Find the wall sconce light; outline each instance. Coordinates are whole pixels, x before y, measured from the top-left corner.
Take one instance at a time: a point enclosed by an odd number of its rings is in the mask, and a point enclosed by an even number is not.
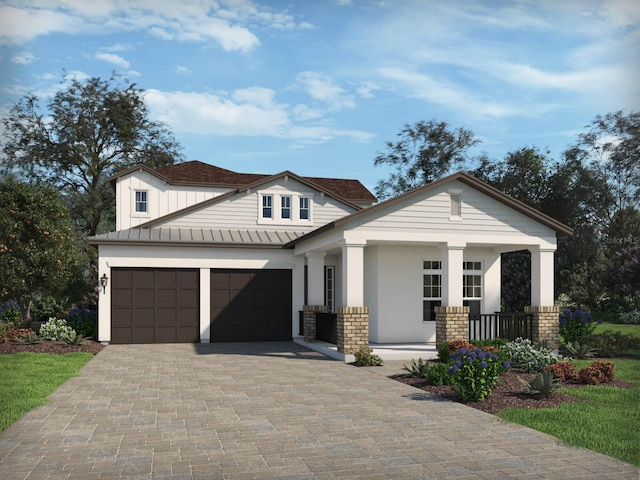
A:
[[[103,289],[103,293],[106,293],[106,288],[108,284],[108,277],[105,275],[107,274],[103,274],[101,278],[100,276],[100,285],[101,285]]]

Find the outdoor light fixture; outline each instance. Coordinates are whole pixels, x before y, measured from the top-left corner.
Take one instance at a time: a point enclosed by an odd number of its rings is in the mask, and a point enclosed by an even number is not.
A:
[[[108,278],[105,273],[100,279],[100,285],[101,285],[103,289],[103,293],[106,293],[106,288],[108,284]]]

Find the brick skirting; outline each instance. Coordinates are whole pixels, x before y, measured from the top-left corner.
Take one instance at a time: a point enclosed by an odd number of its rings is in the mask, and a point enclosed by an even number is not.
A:
[[[369,319],[369,307],[346,307],[339,307],[337,313],[337,346],[338,352],[346,354],[353,354],[363,347],[368,347],[369,337],[368,329]]]

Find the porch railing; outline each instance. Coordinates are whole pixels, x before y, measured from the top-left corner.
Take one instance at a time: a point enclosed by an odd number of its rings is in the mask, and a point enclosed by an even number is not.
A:
[[[316,312],[316,339],[337,345],[337,314],[333,313]]]
[[[533,333],[533,315],[519,312],[497,312],[493,314],[469,314],[469,340],[489,340],[497,338],[503,338],[512,341],[519,337],[532,339]]]

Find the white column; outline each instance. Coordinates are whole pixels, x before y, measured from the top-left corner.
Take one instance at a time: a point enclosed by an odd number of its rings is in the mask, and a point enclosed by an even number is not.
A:
[[[448,244],[440,248],[442,251],[442,306],[463,306],[463,255],[466,244]]]
[[[307,260],[308,274],[307,272],[308,290],[308,304],[316,306],[320,305],[324,305],[324,262],[325,252],[310,252],[305,254]]]
[[[111,342],[111,289],[112,285],[111,270],[104,260],[99,260],[98,280],[105,274],[108,279],[108,285],[103,293],[103,288],[99,283],[98,304],[98,341],[103,342]]]
[[[210,327],[211,315],[210,310],[211,302],[210,298],[211,290],[211,273],[209,268],[200,268],[200,343],[210,343]]]
[[[555,249],[547,249],[538,247],[530,248],[531,254],[531,302],[532,306],[554,306],[554,255]]]
[[[342,281],[342,306],[357,307],[364,306],[364,243],[345,243],[341,244],[342,254],[342,273],[341,277]]]

